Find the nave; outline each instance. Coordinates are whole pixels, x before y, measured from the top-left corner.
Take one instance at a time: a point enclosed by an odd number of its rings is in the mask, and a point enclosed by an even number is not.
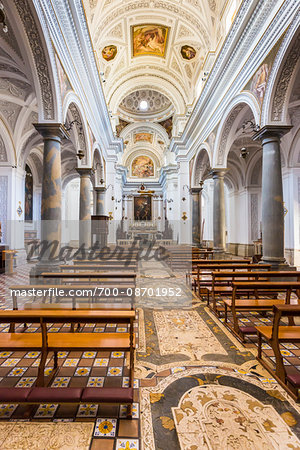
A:
[[[224,314],[217,315],[208,307],[202,286],[200,295],[186,283],[186,270],[193,266],[185,263],[191,256],[190,250],[184,263],[172,271],[169,262],[138,262],[136,287],[140,289],[156,286],[168,289],[172,286],[182,293],[174,302],[174,296],[154,297],[151,291],[135,298],[136,320],[134,326],[137,345],[135,358],[133,412],[132,419],[126,418],[126,405],[82,404],[38,404],[33,407],[8,403],[0,405],[1,448],[10,449],[46,448],[101,449],[141,449],[256,448],[300,448],[300,407],[294,400],[257,360],[257,339],[252,335],[246,337],[245,343],[241,343],[224,323]],[[125,387],[129,384],[128,355],[121,351],[70,351],[60,351],[58,355],[58,369],[51,381],[52,387]],[[37,380],[40,351],[1,351],[0,356],[0,397],[2,388],[34,386]],[[11,309],[13,305],[9,292],[11,286],[24,286],[28,284],[31,268],[29,264],[19,267],[14,276],[1,275],[1,311]],[[299,371],[300,344],[286,343],[280,346],[285,365]],[[252,313],[238,313],[240,325],[256,326],[272,324],[272,313]],[[106,323],[82,325],[82,330],[75,330],[76,334],[85,333],[87,326],[89,332],[102,334],[127,331],[122,324]],[[39,299],[30,297],[18,297],[18,309],[31,310]],[[65,333],[69,331],[70,323],[50,323],[48,333]],[[269,344],[262,345],[264,359],[274,367],[275,356]],[[53,368],[53,354],[49,353],[45,368],[46,381]],[[25,331],[21,325],[16,332],[38,333],[38,325],[28,323]],[[239,266],[228,256],[221,262],[227,264],[226,275],[231,270],[230,265]],[[53,308],[57,300],[47,298],[43,308]],[[200,277],[206,283],[212,273],[205,268]],[[213,259],[204,259],[201,266],[216,265]],[[0,333],[8,332],[7,324],[2,323]],[[232,274],[244,273],[237,267]],[[224,298],[218,296],[217,305]],[[293,293],[292,304],[297,300]]]

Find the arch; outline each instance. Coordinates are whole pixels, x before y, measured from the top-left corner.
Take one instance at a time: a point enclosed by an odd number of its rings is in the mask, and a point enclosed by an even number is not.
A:
[[[25,165],[29,155],[33,148],[43,144],[43,140],[41,136],[37,131],[33,131],[26,139],[25,137],[23,141],[21,144],[21,149],[19,153],[19,155],[18,164],[24,169],[25,169]]]
[[[198,186],[200,180],[199,178],[199,174],[201,174],[201,178],[205,177],[205,173],[201,173],[203,172],[202,168],[203,160],[205,159],[205,155],[207,155],[208,159],[209,166],[211,166],[211,150],[209,144],[205,142],[206,143],[201,143],[196,153],[195,160],[192,170],[191,183],[193,188],[194,187]]]
[[[262,115],[261,126],[272,124],[289,124],[288,107],[288,101],[295,76],[300,65],[300,30],[299,19],[300,13],[298,9],[298,12],[295,16],[293,21],[286,34],[280,47],[273,64],[265,94],[262,109]]]
[[[28,0],[15,0],[12,2],[8,2],[5,7],[7,16],[14,26],[14,30],[23,55],[25,54],[31,71],[38,104],[39,122],[50,121],[61,122],[62,114],[60,89],[54,54],[52,44],[47,26],[40,6],[36,2],[33,8]],[[14,9],[16,7],[17,15]]]
[[[145,76],[139,73],[134,73],[135,78],[133,81],[132,77],[126,80],[117,87],[111,95],[109,101],[110,106],[113,114],[117,114],[117,109],[123,98],[135,91],[142,89],[150,89],[155,90],[163,94],[170,99],[175,108],[175,114],[184,114],[186,109],[185,105],[186,101],[177,86],[171,84],[168,80],[161,78],[161,75],[155,77],[151,77],[151,81],[149,84],[149,77]]]
[[[35,150],[37,149],[33,149],[28,156],[28,157],[25,163],[25,168],[27,164],[29,166],[33,176],[33,182],[34,186],[37,186],[42,184],[42,177],[43,175],[42,170],[43,168],[42,163],[36,151]]]
[[[73,179],[80,178],[78,173],[76,172],[72,172],[74,173],[67,174],[64,178],[63,176],[62,183],[62,191],[64,192],[69,182],[73,180]]]
[[[261,186],[261,179],[260,174],[261,176],[262,162],[262,151],[258,150],[257,150],[249,162],[246,168],[245,179],[245,184],[247,187],[252,186]],[[254,182],[259,179],[260,177],[260,182]],[[255,180],[254,178],[255,175]]]
[[[235,123],[243,109],[247,107],[251,110],[256,125],[260,123],[260,108],[257,100],[254,95],[249,92],[243,92],[234,97],[234,98],[227,107],[224,112],[223,117],[219,125],[216,137],[213,155],[213,167],[226,167],[228,154],[230,150],[230,146],[232,138],[232,131],[234,128]]]
[[[126,139],[129,134],[142,131],[144,132],[145,130],[150,131],[148,132],[153,131],[160,136],[160,138],[164,140],[165,144],[168,145],[170,141],[170,140],[166,131],[164,127],[157,123],[145,122],[136,122],[129,125],[128,125],[121,131],[120,136],[124,140]]]
[[[13,139],[6,126],[4,122],[3,122],[0,117],[0,161],[1,165],[16,165],[17,163],[16,149],[15,148]]]
[[[95,143],[92,150],[93,156],[92,166],[95,171],[93,178],[94,178],[94,185],[97,186],[102,185],[102,186],[106,184],[106,178],[105,161],[104,159],[98,143]],[[98,162],[100,164],[100,168],[98,171],[97,166]],[[103,183],[100,183],[101,180],[103,180]]]
[[[288,166],[291,167],[299,167],[300,165],[300,150],[299,146],[300,142],[300,126],[299,128],[295,134],[292,141],[290,145],[290,150],[288,156]]]
[[[80,165],[85,166],[91,166],[92,157],[91,144],[89,136],[88,126],[84,109],[82,104],[80,100],[77,95],[73,92],[69,92],[66,96],[64,101],[63,108],[63,120],[66,124],[68,114],[72,115],[72,120],[77,120],[72,130],[76,130],[76,143],[74,143],[76,150],[81,150],[85,152],[85,157],[81,161]]]
[[[131,152],[130,153],[127,157],[124,164],[125,167],[129,168],[128,178],[130,177],[131,179],[131,167],[133,162],[136,157],[141,156],[147,156],[153,160],[154,164],[154,176],[149,178],[149,179],[153,179],[158,178],[158,171],[161,167],[161,163],[157,155],[155,154],[150,146],[148,147],[144,146],[141,148],[139,148]]]

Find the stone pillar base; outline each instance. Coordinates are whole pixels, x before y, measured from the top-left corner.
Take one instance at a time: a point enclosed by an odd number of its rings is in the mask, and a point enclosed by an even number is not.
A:
[[[271,266],[271,270],[278,271],[283,271],[296,270],[296,267],[289,265],[286,260],[277,260],[269,258],[264,258],[264,256],[260,262],[260,264],[270,264]]]

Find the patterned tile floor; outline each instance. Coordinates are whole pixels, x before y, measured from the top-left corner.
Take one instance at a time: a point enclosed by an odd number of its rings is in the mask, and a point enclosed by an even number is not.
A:
[[[138,395],[139,381],[135,379],[133,420],[127,420],[126,415],[126,405],[95,405],[91,404],[71,405],[39,405],[34,407],[30,413],[31,423],[42,420],[56,422],[66,421],[70,422],[89,421],[94,424],[93,437],[90,443],[90,449],[129,449],[134,450],[140,448],[139,411],[139,399]],[[51,383],[52,387],[83,387],[87,386],[96,387],[127,387],[129,382],[129,370],[127,366],[124,352],[94,352],[59,352],[58,357],[59,369]],[[36,380],[39,361],[39,352],[12,352],[0,351],[0,387],[28,387],[33,386]],[[26,265],[18,268],[16,273],[11,276],[0,275],[0,309],[11,309],[12,303],[10,298],[9,285],[29,284],[29,272],[33,265]],[[26,406],[3,404],[0,407],[0,425],[2,420],[24,420]],[[91,324],[84,326],[89,332],[104,333],[123,329],[124,324]],[[53,323],[50,328],[49,332],[68,332],[70,324],[66,323],[62,325]],[[46,365],[45,374],[50,376],[53,366],[53,354],[50,354]],[[36,332],[39,328],[34,324],[29,324],[25,332]],[[7,324],[0,324],[0,332],[8,331]],[[16,330],[24,330],[20,325]],[[19,301],[20,306],[23,301]]]
[[[300,411],[285,395],[271,376],[255,362],[256,342],[251,338],[245,348],[221,325],[221,321],[208,312],[204,304],[185,287],[185,273],[170,274],[163,266],[160,274],[156,272],[152,278],[148,276],[150,267],[143,263],[140,268],[139,286],[151,287],[176,285],[182,289],[183,295],[178,301],[170,296],[160,299],[145,296],[138,304],[138,322],[134,325],[139,344],[136,356],[134,420],[126,420],[126,406],[80,405],[38,405],[31,412],[30,423],[88,422],[93,424],[93,437],[90,443],[91,450],[133,450],[143,448],[143,450],[166,449],[171,450],[209,447],[194,445],[195,432],[191,431],[195,426],[185,414],[186,409],[180,398],[194,386],[210,388],[213,396],[217,394],[216,384],[224,384],[228,390],[227,401],[234,399],[236,386],[240,386],[251,395],[251,402],[263,400],[264,405],[274,404],[274,408],[285,420],[285,425],[275,418],[273,422],[281,431],[288,423],[296,437],[300,438]],[[51,385],[55,387],[72,386],[96,386],[119,387],[128,385],[128,370],[123,352],[59,352],[59,369]],[[1,352],[0,354],[0,387],[16,386],[27,387],[35,384],[40,352]],[[28,275],[32,266],[19,267],[14,276],[0,276],[0,309],[10,309],[12,305],[8,289],[11,284],[28,284]],[[24,420],[25,407],[16,405],[0,405],[0,423]],[[290,364],[300,371],[300,345],[286,344],[282,349],[286,364]],[[270,315],[244,314],[239,316],[246,325],[270,323]],[[110,332],[120,327],[109,324],[88,325],[89,330],[98,333]],[[69,332],[69,323],[61,325],[53,323],[50,328],[51,332]],[[50,374],[54,356],[50,354],[46,366],[46,375]],[[272,362],[273,352],[264,344],[264,355]],[[286,448],[297,448],[296,439],[286,442]],[[268,436],[263,435],[262,441],[266,448],[278,448],[267,444]],[[26,332],[36,332],[37,326],[29,324]],[[206,433],[196,438],[209,442]],[[5,324],[0,324],[0,332],[8,331]],[[263,428],[270,429],[269,424],[263,424]],[[183,414],[185,423],[178,419]],[[191,402],[197,402],[191,393]],[[183,423],[190,434],[186,435]],[[239,393],[240,402],[245,401]],[[201,388],[197,395],[202,395]]]

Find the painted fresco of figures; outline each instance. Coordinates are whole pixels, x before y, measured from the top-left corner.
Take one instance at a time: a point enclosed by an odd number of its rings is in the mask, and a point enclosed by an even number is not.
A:
[[[114,45],[108,45],[102,49],[102,56],[106,61],[110,61],[114,59],[116,57],[117,53],[117,47]]]
[[[144,25],[132,26],[133,56],[150,55],[154,55],[163,57],[165,53],[166,44],[168,32],[168,27],[163,26],[159,25],[154,25]]]
[[[268,64],[263,64],[258,70],[254,76],[251,85],[251,90],[257,97],[261,104],[263,100],[267,84],[268,77],[269,73],[269,68]]]
[[[181,47],[181,54],[183,58],[187,60],[191,60],[191,59],[195,58],[196,54],[196,50],[192,47],[188,45],[185,45]]]
[[[132,163],[132,176],[135,177],[142,178],[153,177],[154,175],[154,164],[150,157],[146,156],[140,156],[136,158],[135,158],[133,162]]]

